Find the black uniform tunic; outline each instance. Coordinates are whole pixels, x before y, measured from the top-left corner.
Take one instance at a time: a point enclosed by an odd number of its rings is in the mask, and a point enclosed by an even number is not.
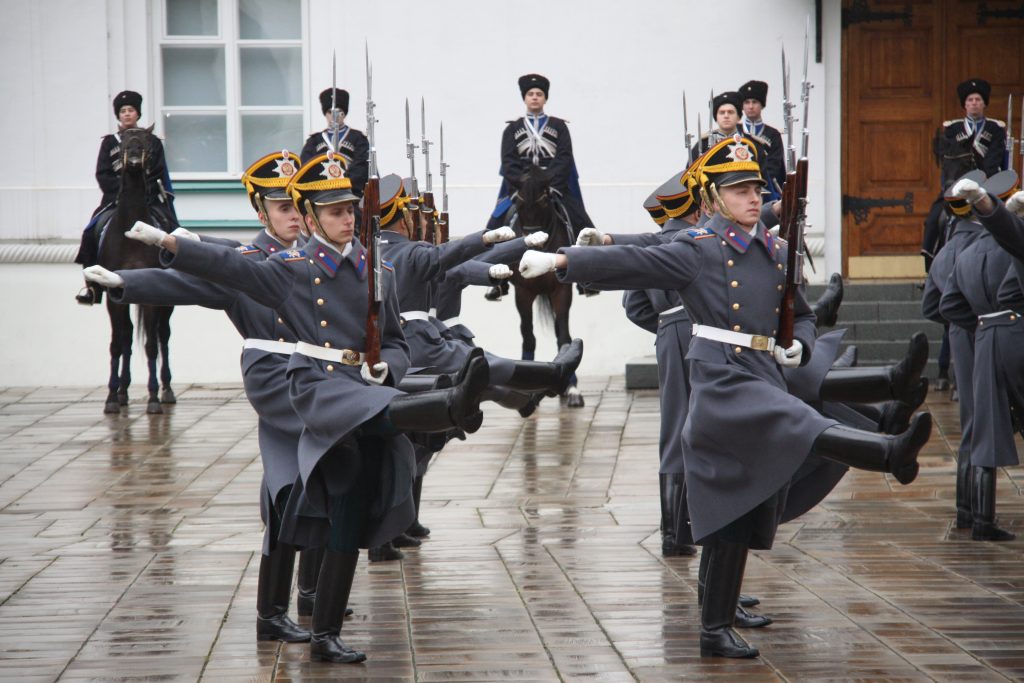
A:
[[[351,179],[353,192],[361,197],[369,175],[368,165],[369,145],[367,138],[362,132],[345,125],[339,131],[338,151],[346,162],[345,176]],[[300,156],[301,161],[304,165],[311,158],[326,153],[330,146],[331,132],[329,128],[323,131],[311,133],[304,144]]]

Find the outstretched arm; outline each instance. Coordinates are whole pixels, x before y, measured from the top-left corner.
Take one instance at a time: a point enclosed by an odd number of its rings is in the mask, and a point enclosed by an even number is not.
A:
[[[237,291],[182,272],[152,268],[146,269],[124,270],[118,272],[124,283],[121,288],[109,290],[109,296],[114,303],[130,304],[134,303],[143,304],[172,306],[195,305],[213,309],[223,310],[230,306],[239,296]]]

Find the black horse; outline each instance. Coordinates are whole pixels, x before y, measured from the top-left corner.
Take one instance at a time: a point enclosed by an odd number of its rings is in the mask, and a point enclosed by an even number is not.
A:
[[[147,163],[152,131],[152,126],[122,131],[121,184],[114,213],[103,230],[100,238],[98,263],[109,271],[159,267],[159,249],[126,238],[124,234],[137,220],[169,226],[165,216],[151,209],[147,199],[153,195],[147,184]],[[147,414],[162,413],[161,403],[175,403],[168,358],[169,322],[173,307],[144,305],[136,308],[141,310],[140,322],[149,371]],[[109,389],[104,408],[104,413],[118,413],[128,402],[128,387],[131,381],[130,364],[134,328],[130,314],[129,305],[113,303],[108,296],[107,305],[111,328]],[[163,392],[158,398],[157,362],[158,351],[163,360],[160,375]],[[154,220],[159,215],[162,220]]]
[[[513,195],[515,213],[510,225],[520,236],[539,231],[545,231],[549,236],[543,250],[550,252],[573,244],[572,232],[566,211],[551,188],[550,173],[538,167],[530,170],[520,178],[517,191]],[[520,329],[522,337],[522,360],[535,360],[536,339],[533,332],[533,304],[536,299],[546,314],[553,316],[556,341],[559,348],[571,341],[569,330],[569,316],[573,295],[573,285],[559,282],[553,273],[529,280],[523,278],[517,271],[512,279],[515,290],[515,302],[520,318]],[[577,388],[575,375],[563,396],[568,407],[584,407],[583,395]]]
[[[933,152],[936,163],[940,170],[941,186],[944,190],[965,174],[977,168],[975,156],[973,152],[971,139],[958,140],[946,137],[943,129],[938,128],[933,139]],[[941,192],[931,207],[925,220],[922,252],[926,260],[926,270],[930,265],[931,261],[949,238],[948,229],[952,215],[947,211],[943,197],[945,192]]]

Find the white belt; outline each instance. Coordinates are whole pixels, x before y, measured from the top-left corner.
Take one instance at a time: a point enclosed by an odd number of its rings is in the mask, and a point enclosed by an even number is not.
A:
[[[307,356],[326,361],[335,362],[351,366],[359,366],[364,362],[366,354],[348,349],[334,349],[316,346],[302,341],[295,343],[295,352]]]
[[[702,325],[694,323],[691,330],[693,336],[761,351],[773,351],[776,344],[775,339],[767,336],[746,334]]]
[[[1003,316],[1009,315],[1012,321],[1013,320],[1020,315],[1012,310],[1005,310],[1003,311],[980,315],[979,318],[979,323],[983,323],[984,320]]]
[[[685,310],[685,305],[680,305],[661,312],[660,315],[669,315],[679,311]]]
[[[462,324],[458,316],[456,316],[442,321],[445,326],[449,327]]]
[[[243,343],[243,349],[257,349],[269,352],[290,355],[295,351],[295,343],[262,339],[258,339],[246,338]]]
[[[400,313],[400,317],[406,321],[413,320],[428,320],[429,316],[428,312],[422,311],[417,311],[405,311]]]

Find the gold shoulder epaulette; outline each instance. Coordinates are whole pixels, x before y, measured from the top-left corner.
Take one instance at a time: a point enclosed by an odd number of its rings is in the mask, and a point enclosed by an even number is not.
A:
[[[994,119],[988,119],[995,123],[999,126],[1004,128],[1006,127],[1006,123],[1002,120],[996,119],[992,118]]]

